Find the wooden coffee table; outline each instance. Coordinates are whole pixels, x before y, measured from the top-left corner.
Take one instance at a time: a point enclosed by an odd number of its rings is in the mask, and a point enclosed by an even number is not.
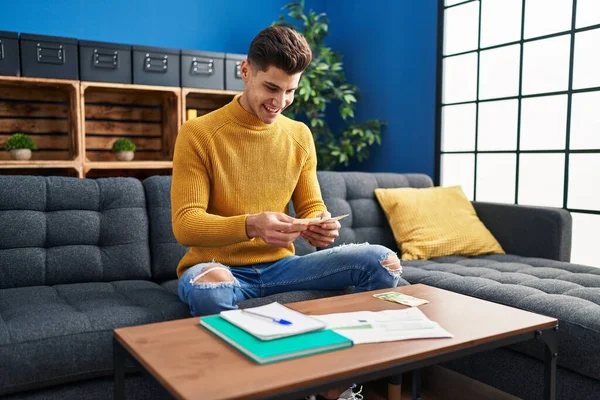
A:
[[[160,384],[171,397],[178,399],[224,400],[229,399],[293,399],[345,384],[365,382],[385,377],[391,377],[449,360],[535,338],[543,340],[546,345],[544,399],[555,399],[558,323],[556,319],[428,286],[419,284],[395,288],[393,290],[431,301],[419,308],[431,319],[453,334],[455,338],[411,340],[357,345],[351,348],[265,365],[258,365],[217,337],[198,325],[199,318],[193,318],[118,329],[114,330],[115,399],[124,399],[124,366],[126,358],[130,358]],[[324,314],[368,310],[403,309],[405,306],[371,297],[374,293],[390,291],[388,289],[287,304],[292,308],[308,314]]]

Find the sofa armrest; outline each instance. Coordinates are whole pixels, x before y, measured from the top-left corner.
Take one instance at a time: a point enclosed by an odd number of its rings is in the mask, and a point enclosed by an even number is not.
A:
[[[572,219],[570,212],[564,209],[503,204],[479,202],[472,203],[481,221],[496,238],[507,253],[528,257],[536,257],[569,262],[571,254]]]

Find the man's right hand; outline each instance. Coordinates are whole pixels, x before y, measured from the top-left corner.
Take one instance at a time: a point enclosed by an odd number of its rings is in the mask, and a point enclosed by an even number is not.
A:
[[[288,247],[301,233],[307,229],[306,224],[293,223],[298,220],[283,213],[271,212],[262,212],[264,213],[248,215],[246,222],[246,229],[248,237],[253,238],[258,237],[271,246],[276,247]]]

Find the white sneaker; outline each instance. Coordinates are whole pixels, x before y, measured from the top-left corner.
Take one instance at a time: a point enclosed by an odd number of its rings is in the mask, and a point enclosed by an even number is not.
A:
[[[362,386],[360,386],[360,388],[356,393],[352,390],[358,386],[354,384],[344,392],[342,393],[338,399],[339,400],[363,400],[363,395],[361,394],[362,390]]]
[[[339,400],[363,400],[363,395],[361,394],[362,390],[362,386],[360,386],[360,388],[357,393],[353,391],[357,386],[358,385],[354,384],[352,386],[342,393],[338,399]],[[313,395],[312,395],[305,397],[305,400],[317,400],[317,396]],[[323,398],[320,395],[319,398]]]

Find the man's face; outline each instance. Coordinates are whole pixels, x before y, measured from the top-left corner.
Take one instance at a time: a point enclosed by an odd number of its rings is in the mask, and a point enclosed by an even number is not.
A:
[[[273,123],[276,117],[284,111],[293,102],[295,90],[296,90],[302,73],[290,75],[280,69],[273,66],[268,67],[267,71],[261,71],[246,60],[241,63],[241,72],[245,85],[244,94],[241,99],[242,106],[248,111],[254,114],[263,122],[267,124]]]

